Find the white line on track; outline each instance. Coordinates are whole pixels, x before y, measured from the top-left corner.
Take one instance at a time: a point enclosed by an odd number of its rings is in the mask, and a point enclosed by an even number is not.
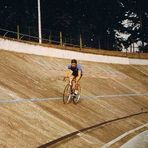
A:
[[[20,98],[13,100],[0,100],[0,104],[7,103],[18,103],[31,102],[39,102],[44,101],[53,100],[62,99],[59,97],[53,97],[51,98],[36,98],[24,99]]]
[[[19,98],[12,100],[0,100],[0,104],[13,103],[18,103],[33,102],[39,102],[43,101],[56,100],[62,99],[62,97],[50,97],[48,98],[29,98],[27,99]],[[122,94],[108,95],[91,96],[83,96],[80,98],[85,99],[92,99],[107,98],[122,97],[127,97],[142,96],[146,96],[144,97],[148,96],[148,93],[145,93],[141,94]]]
[[[107,95],[93,96],[88,98],[97,98],[95,99],[99,98],[103,98],[114,97],[126,97],[139,96],[148,96],[148,93],[139,94],[141,93],[136,94],[132,93],[134,94],[121,94],[111,95]]]
[[[139,130],[145,127],[148,127],[148,123],[145,124],[140,126],[125,133],[116,138],[111,141],[107,143],[103,146],[101,147],[104,148],[108,148],[112,145],[120,140],[125,137],[132,133],[134,133],[134,132]]]

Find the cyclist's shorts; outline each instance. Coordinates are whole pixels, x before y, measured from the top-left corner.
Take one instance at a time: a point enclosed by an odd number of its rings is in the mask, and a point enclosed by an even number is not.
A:
[[[71,74],[75,77],[79,76],[78,75],[78,72],[74,72]],[[81,74],[81,78],[83,75],[84,74]]]

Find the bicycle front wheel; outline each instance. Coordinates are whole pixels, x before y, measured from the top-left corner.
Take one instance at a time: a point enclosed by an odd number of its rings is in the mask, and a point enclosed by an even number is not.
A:
[[[70,102],[71,98],[71,87],[68,83],[65,87],[63,94],[63,102],[64,104],[68,104]]]
[[[81,89],[80,85],[78,85],[78,94],[74,96],[76,97],[73,98],[73,103],[76,104],[80,101],[80,97]]]

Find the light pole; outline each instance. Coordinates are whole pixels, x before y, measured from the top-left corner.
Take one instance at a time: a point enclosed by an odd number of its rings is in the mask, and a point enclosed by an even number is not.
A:
[[[40,45],[42,43],[42,39],[41,26],[41,11],[40,4],[40,0],[38,0],[38,26],[39,40]]]

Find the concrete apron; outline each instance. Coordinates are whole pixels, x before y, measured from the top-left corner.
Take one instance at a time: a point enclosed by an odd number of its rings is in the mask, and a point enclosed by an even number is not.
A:
[[[146,131],[145,131],[138,135],[133,138],[126,143],[121,146],[121,148],[148,148],[148,130]]]

